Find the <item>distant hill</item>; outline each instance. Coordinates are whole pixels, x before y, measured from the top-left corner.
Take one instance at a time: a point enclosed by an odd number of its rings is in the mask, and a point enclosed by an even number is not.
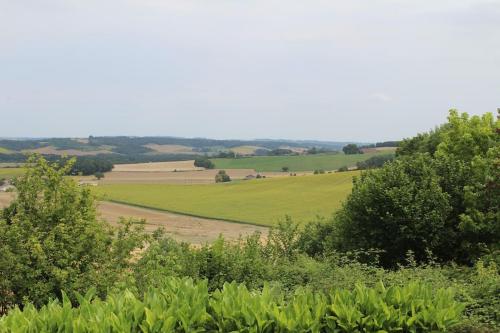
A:
[[[201,155],[215,156],[221,152],[231,151],[236,154],[247,155],[257,154],[276,149],[289,149],[295,152],[302,152],[313,147],[334,151],[340,151],[345,144],[357,142],[339,142],[304,140],[267,139],[245,140],[221,140],[202,138],[156,137],[136,137],[126,136],[98,137],[91,136],[87,138],[38,138],[0,139],[0,162],[19,162],[23,160],[31,153],[37,153],[47,156],[97,156],[111,160],[115,163],[124,163],[150,161],[165,161],[177,159],[191,159]],[[371,143],[358,143],[360,145],[366,145]]]

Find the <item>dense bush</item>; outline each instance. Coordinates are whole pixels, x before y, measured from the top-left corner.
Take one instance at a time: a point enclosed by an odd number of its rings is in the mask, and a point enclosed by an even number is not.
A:
[[[105,300],[93,299],[92,293],[79,297],[79,307],[73,307],[68,298],[63,298],[63,302],[54,301],[38,310],[28,304],[23,311],[17,309],[0,319],[0,331],[5,332],[63,331],[82,332],[289,332],[353,332],[357,331],[386,332],[436,332],[446,330],[458,323],[463,306],[453,300],[453,292],[449,289],[432,290],[429,286],[413,283],[407,286],[386,288],[381,284],[372,289],[358,284],[353,291],[333,290],[326,294],[301,288],[287,298],[281,290],[266,285],[261,292],[251,292],[243,285],[225,283],[222,289],[209,294],[206,282],[195,283],[190,279],[166,278],[159,289],[149,289],[141,299],[128,291],[110,296]]]
[[[364,161],[357,162],[356,165],[359,170],[369,169],[382,167],[385,163],[394,159],[394,155],[392,154],[386,154],[382,155],[375,155]]]
[[[342,149],[345,155],[346,154],[361,154],[363,153],[360,149],[356,144],[349,144],[345,146]]]
[[[231,179],[229,175],[227,174],[225,170],[219,170],[215,177],[215,181],[216,183],[227,182],[231,181]]]
[[[500,154],[500,136],[497,131],[500,122],[495,122],[491,114],[470,117],[466,114],[459,115],[456,111],[451,111],[448,123],[430,133],[403,142],[396,160],[385,164],[381,169],[365,172],[354,183],[353,189],[336,218],[333,238],[337,237],[334,248],[342,250],[377,248],[385,251],[381,256],[383,265],[393,266],[402,260],[408,250],[413,251],[418,261],[424,260],[429,250],[441,261],[453,260],[461,263],[470,264],[483,255],[498,249],[500,242],[500,188],[497,183],[500,178],[499,158]]]
[[[77,175],[81,174],[82,175],[93,175],[99,172],[100,173],[108,172],[112,170],[114,166],[110,161],[105,159],[89,156],[90,157],[84,156],[86,157],[80,157],[76,158],[75,162],[72,166],[70,170],[70,174]]]
[[[122,229],[116,232],[106,223],[97,219],[94,198],[89,189],[79,186],[71,179],[64,177],[71,167],[71,163],[61,167],[56,164],[51,165],[41,157],[29,161],[32,166],[27,169],[26,174],[13,182],[17,189],[17,197],[10,206],[3,210],[0,219],[0,309],[30,301],[40,307],[50,299],[62,297],[61,290],[66,290],[73,298],[76,292],[84,292],[91,286],[95,287],[100,295],[104,295],[108,288],[118,281],[129,265],[130,252],[141,245],[142,236],[138,232],[132,232],[130,223],[124,225]]]
[[[212,161],[205,156],[201,156],[203,157],[197,157],[194,162],[194,165],[197,167],[202,167],[208,169],[212,169],[215,167]]]

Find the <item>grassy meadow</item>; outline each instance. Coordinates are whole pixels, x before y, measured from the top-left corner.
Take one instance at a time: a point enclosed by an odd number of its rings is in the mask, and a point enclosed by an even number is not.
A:
[[[0,179],[4,178],[7,179],[8,179],[22,175],[25,171],[25,169],[23,168],[1,168],[0,166]]]
[[[340,207],[342,202],[350,192],[352,185],[352,178],[360,172],[350,172],[316,175],[259,179],[227,183],[186,185],[156,184],[116,184],[99,186],[96,190],[102,199],[196,216],[212,218],[270,226],[274,225],[286,215],[291,216],[296,222],[303,223],[313,219],[318,215],[323,216],[330,216],[336,208]]]
[[[336,154],[294,155],[296,156],[262,156],[235,158],[215,158],[211,160],[217,169],[254,169],[259,172],[264,172],[281,171],[284,166],[288,167],[291,172],[296,171],[309,171],[318,169],[329,170],[335,170],[343,166],[355,166],[357,162],[363,161],[377,154],[387,154],[387,152],[375,152],[366,154],[346,155],[342,153]]]

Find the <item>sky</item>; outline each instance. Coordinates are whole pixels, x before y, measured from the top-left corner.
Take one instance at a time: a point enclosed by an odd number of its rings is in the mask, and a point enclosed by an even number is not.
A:
[[[375,142],[412,136],[446,121],[447,109],[454,108],[473,114],[495,112],[500,105],[500,0],[342,0],[0,0],[0,137],[85,137],[90,135],[172,136],[244,139],[272,138]]]

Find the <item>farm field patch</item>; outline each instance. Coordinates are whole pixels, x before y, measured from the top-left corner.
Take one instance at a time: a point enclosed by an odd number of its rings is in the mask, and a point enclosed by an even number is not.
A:
[[[104,178],[103,178],[97,182],[94,176],[83,176],[75,177],[79,180],[86,182],[91,181],[100,184],[122,184],[124,183],[137,184],[206,184],[215,183],[215,176],[219,170],[212,169],[210,170],[190,171],[174,172],[170,171],[166,172],[154,172],[122,171],[114,171],[106,173]],[[251,175],[255,176],[258,174],[252,169],[229,169],[225,172],[234,180],[244,179],[247,176]],[[288,173],[271,173],[267,172],[261,174],[269,177],[288,176]]]
[[[186,154],[194,154],[197,152],[194,152],[192,147],[181,145],[173,145],[167,144],[163,145],[157,144],[147,144],[143,146],[145,147],[154,150],[154,153],[165,153]]]
[[[53,146],[47,146],[39,148],[23,150],[22,152],[27,153],[33,153],[53,155],[58,155],[63,156],[61,155],[76,156],[91,156],[101,154],[108,154],[113,153],[107,149],[88,150],[66,149],[57,149]]]
[[[108,202],[98,202],[98,212],[101,218],[113,225],[117,225],[120,217],[140,219],[145,219],[145,232],[152,232],[159,228],[163,228],[166,233],[173,238],[180,241],[184,241],[193,244],[203,244],[212,242],[222,234],[226,240],[237,240],[241,234],[243,237],[260,231],[264,237],[267,233],[268,229],[263,227],[217,220],[200,218],[176,214],[126,205]],[[14,198],[15,193],[4,193],[0,192],[0,209],[9,205]]]
[[[168,184],[104,184],[95,188],[103,200],[107,200],[163,210],[190,215],[270,226],[274,225],[287,214],[300,223],[314,219],[317,215],[324,216],[330,216],[341,204],[352,188],[352,177],[360,173],[355,171],[351,172],[290,177],[281,177],[243,181],[220,184],[176,185]]]
[[[11,151],[5,148],[1,147],[0,148],[0,154],[7,154],[11,153]]]
[[[283,167],[288,167],[291,172],[302,171],[310,171],[318,169],[329,170],[335,170],[343,166],[355,166],[357,162],[363,161],[377,154],[384,154],[384,152],[372,152],[374,153],[358,154],[354,155],[336,154],[297,155],[295,156],[264,156],[233,158],[219,158],[211,159],[217,169],[236,169],[240,168],[249,169],[254,169],[259,172],[266,171],[281,171]]]
[[[203,168],[195,167],[194,164],[194,160],[189,160],[187,161],[158,162],[145,163],[125,164],[116,164],[113,169],[113,171],[118,172],[118,171],[123,172],[165,172],[177,170],[178,171],[188,171],[203,170]]]
[[[243,145],[241,146],[239,146],[231,148],[230,150],[237,154],[243,155],[247,155],[254,154],[256,150],[260,149],[267,150],[269,150],[268,149],[257,146],[253,146]]]
[[[9,179],[15,177],[22,175],[25,171],[25,168],[15,168],[10,167],[6,168],[0,168],[0,179],[3,178]]]

